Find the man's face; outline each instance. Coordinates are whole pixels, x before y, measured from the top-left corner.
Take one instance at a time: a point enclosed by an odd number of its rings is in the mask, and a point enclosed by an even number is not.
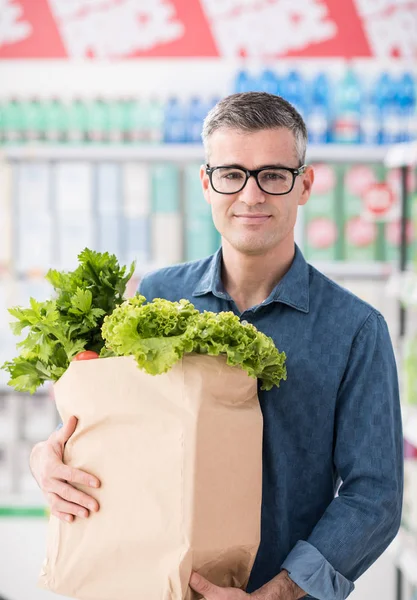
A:
[[[228,195],[218,193],[212,188],[203,166],[200,173],[206,201],[211,205],[214,224],[224,239],[234,248],[243,254],[252,255],[261,255],[278,246],[289,237],[293,239],[298,206],[307,203],[313,180],[313,171],[309,166],[304,174],[297,176],[291,193],[276,196],[265,193],[258,186],[254,177],[249,178],[244,188],[239,192]],[[295,151],[295,141],[292,132],[286,128],[267,129],[249,133],[224,128],[216,131],[211,135],[209,142],[209,155],[210,167],[234,165],[250,170],[259,169],[266,166],[278,166],[296,169],[300,166]]]

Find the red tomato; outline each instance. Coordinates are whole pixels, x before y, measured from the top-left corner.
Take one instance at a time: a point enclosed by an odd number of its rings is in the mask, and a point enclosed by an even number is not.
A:
[[[73,361],[77,361],[95,359],[99,358],[99,356],[97,352],[87,350],[79,353],[73,358]]]

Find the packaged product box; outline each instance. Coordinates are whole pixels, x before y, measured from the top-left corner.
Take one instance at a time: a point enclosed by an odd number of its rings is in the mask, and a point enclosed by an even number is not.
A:
[[[330,261],[340,259],[340,225],[338,215],[340,206],[340,192],[339,169],[336,165],[320,164],[314,165],[315,177],[312,195],[303,209],[304,223],[304,252],[307,259],[311,261]]]
[[[124,227],[122,243],[122,254],[128,263],[133,260],[137,260],[139,264],[149,264],[151,257],[151,179],[148,167],[145,163],[129,162],[123,166],[123,213]]]
[[[219,246],[219,236],[213,224],[210,205],[206,202],[203,195],[199,173],[198,165],[188,165],[185,169],[185,213],[184,222],[185,232],[185,259],[188,261],[196,260],[207,256],[215,252]]]
[[[344,259],[351,262],[385,260],[384,251],[384,230],[380,214],[372,209],[372,202],[381,192],[378,186],[385,181],[385,168],[380,165],[355,165],[345,167],[344,172],[343,195],[344,231]]]
[[[97,218],[96,225],[97,237],[96,241],[98,250],[102,252],[107,251],[119,257],[122,255],[122,246],[123,234],[121,214],[122,210],[120,199],[122,192],[122,176],[123,172],[121,166],[116,163],[104,162],[98,164],[96,168],[96,210]]]
[[[180,262],[183,257],[181,201],[180,203],[180,173],[177,165],[165,164],[157,164],[152,169],[152,258],[155,264],[163,266]]]
[[[0,273],[6,272],[11,268],[13,259],[13,248],[14,242],[13,238],[12,217],[12,190],[13,170],[9,163],[0,160]]]
[[[65,446],[64,462],[96,475],[101,481],[101,488],[85,490],[99,501],[100,510],[87,519],[77,518],[70,524],[50,516],[46,556],[39,581],[40,587],[80,600],[190,600],[198,597],[188,585],[192,571],[196,571],[217,585],[245,588],[257,551],[260,539],[262,480],[262,416],[257,394],[257,381],[240,368],[228,366],[225,357],[190,354],[184,356],[168,373],[153,376],[139,369],[132,357],[118,357],[72,363],[54,387],[57,407],[64,422],[73,414],[78,418],[77,428]]]
[[[46,272],[54,254],[53,237],[53,216],[50,197],[51,191],[50,181],[51,177],[50,168],[47,163],[37,162],[22,162],[16,170],[15,214],[17,223],[16,230],[17,237],[16,250],[16,270],[22,275]]]
[[[76,162],[64,162],[57,164],[52,175],[55,179],[54,197],[57,232],[55,236],[56,244],[56,252],[51,258],[53,265],[63,269],[71,269],[76,262],[75,258],[84,246],[93,246],[94,240],[93,181],[93,173],[91,165],[87,162],[78,161]]]

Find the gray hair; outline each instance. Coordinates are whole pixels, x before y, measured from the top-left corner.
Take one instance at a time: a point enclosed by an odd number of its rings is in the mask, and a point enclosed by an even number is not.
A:
[[[271,129],[285,127],[294,134],[296,154],[301,166],[305,162],[306,150],[308,136],[305,122],[297,110],[287,101],[282,97],[264,92],[245,92],[230,95],[219,101],[209,112],[204,121],[202,133],[202,137],[207,159],[209,152],[209,138],[217,130],[224,128],[234,129],[243,132],[252,132],[264,129]]]

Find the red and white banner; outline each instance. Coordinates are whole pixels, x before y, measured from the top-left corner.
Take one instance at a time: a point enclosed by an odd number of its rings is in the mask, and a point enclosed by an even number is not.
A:
[[[282,57],[332,57],[417,58],[417,0],[275,0],[0,0],[0,59],[65,58],[115,59],[141,57],[216,57],[233,58],[241,56],[265,58]]]

